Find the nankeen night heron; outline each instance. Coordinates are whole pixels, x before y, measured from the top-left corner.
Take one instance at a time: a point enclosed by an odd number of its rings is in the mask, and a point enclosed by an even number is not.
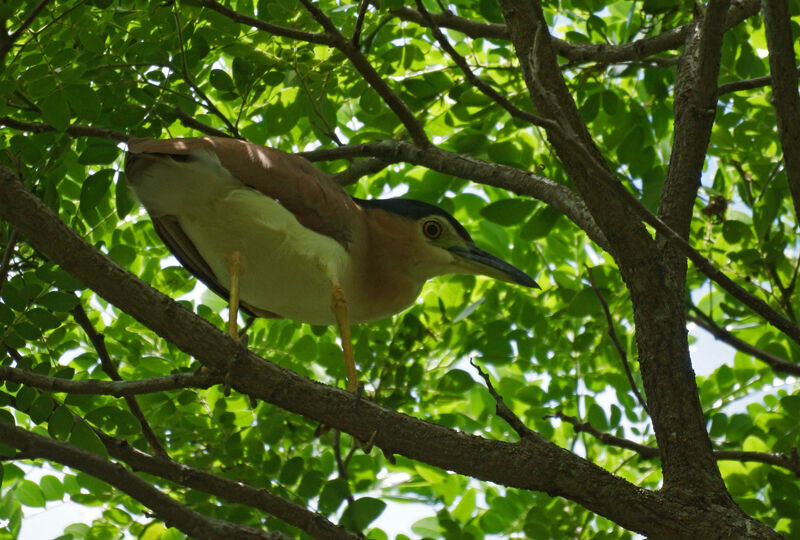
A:
[[[424,283],[434,276],[451,273],[480,274],[529,287],[538,287],[534,280],[519,269],[477,247],[464,227],[448,213],[428,203],[405,199],[364,200],[353,198],[329,176],[301,157],[251,143],[226,138],[206,137],[161,140],[130,139],[125,167],[127,179],[152,218],[157,233],[180,262],[214,292],[229,300],[229,334],[238,340],[236,321],[239,305],[256,316],[288,319],[318,325],[338,324],[345,358],[348,390],[357,392],[358,383],[350,336],[350,324],[385,318],[410,306],[418,296]]]

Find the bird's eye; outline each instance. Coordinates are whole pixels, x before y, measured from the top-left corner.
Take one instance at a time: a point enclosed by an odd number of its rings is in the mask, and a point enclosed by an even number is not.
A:
[[[422,228],[424,234],[427,238],[432,239],[436,239],[440,237],[443,231],[442,225],[438,222],[434,220],[428,220],[423,223]]]

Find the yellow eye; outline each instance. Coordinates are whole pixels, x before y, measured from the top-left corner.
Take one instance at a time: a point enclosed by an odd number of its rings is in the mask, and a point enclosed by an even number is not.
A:
[[[440,237],[443,231],[442,225],[438,222],[434,220],[428,220],[423,223],[422,228],[424,234],[427,238],[432,239],[436,239]]]

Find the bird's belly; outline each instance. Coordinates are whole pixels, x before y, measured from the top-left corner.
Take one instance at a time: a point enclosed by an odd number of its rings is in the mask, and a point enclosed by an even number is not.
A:
[[[342,284],[349,256],[343,246],[331,238],[308,229],[298,222],[294,215],[273,199],[251,189],[245,187],[231,190],[226,196],[209,201],[206,208],[194,208],[192,212],[179,216],[180,224],[223,286],[230,288],[228,259],[231,253],[239,250],[242,260],[240,283],[240,297],[248,304],[292,320],[313,324],[330,325],[336,322],[331,309],[331,291],[334,283]]]

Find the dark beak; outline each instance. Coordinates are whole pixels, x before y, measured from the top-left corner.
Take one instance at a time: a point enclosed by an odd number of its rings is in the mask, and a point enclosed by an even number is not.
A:
[[[465,273],[484,275],[508,282],[539,289],[539,285],[528,275],[512,265],[501,259],[479,248],[473,244],[468,244],[464,246],[454,246],[447,249],[457,257],[457,265],[463,269]]]

